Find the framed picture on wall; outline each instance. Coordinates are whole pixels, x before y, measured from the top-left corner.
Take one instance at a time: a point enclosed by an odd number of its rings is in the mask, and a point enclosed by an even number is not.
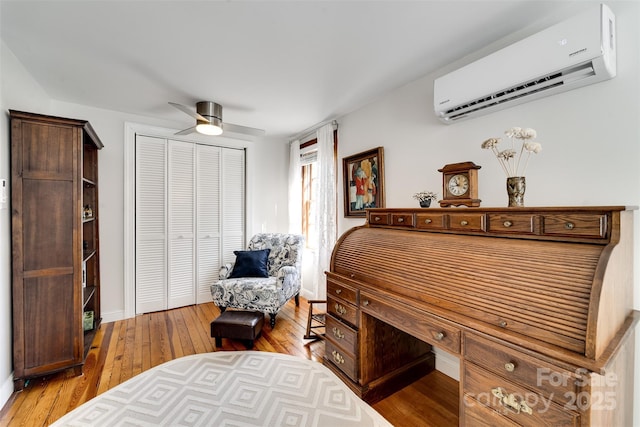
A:
[[[364,217],[366,213],[365,209],[370,208],[378,208],[385,207],[384,176],[384,170],[383,147],[377,147],[377,148],[350,156],[343,158],[344,190],[344,217]]]

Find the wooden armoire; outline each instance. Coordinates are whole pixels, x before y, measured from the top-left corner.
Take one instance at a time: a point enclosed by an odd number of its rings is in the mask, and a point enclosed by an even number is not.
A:
[[[13,337],[14,386],[16,390],[22,389],[28,379],[71,368],[80,375],[86,355],[100,323],[100,288],[98,202],[98,150],[104,146],[88,121],[62,118],[10,110],[11,132],[11,186]]]

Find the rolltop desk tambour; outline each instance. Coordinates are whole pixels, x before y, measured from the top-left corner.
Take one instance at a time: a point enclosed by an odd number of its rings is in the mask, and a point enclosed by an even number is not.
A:
[[[346,231],[335,245],[327,278],[327,321],[325,364],[366,401],[374,403],[434,369],[432,346],[460,358],[460,425],[541,426],[631,425],[633,408],[634,329],[640,315],[633,308],[633,207],[608,207],[372,209],[367,210],[366,224]]]

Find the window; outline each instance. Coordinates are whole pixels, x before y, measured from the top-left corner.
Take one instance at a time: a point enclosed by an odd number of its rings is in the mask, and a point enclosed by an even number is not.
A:
[[[307,248],[314,249],[318,247],[318,242],[319,234],[316,227],[317,215],[316,209],[317,203],[313,200],[318,193],[318,184],[317,175],[319,167],[317,163],[317,139],[313,139],[300,145],[300,162],[302,169],[301,173],[302,177],[302,232],[305,237]],[[334,132],[334,162],[336,157],[337,137],[337,129]]]
[[[316,164],[317,158],[317,150],[311,146],[315,144],[316,140],[312,140],[311,144],[307,143],[301,146],[302,184],[302,232],[305,238],[307,248],[317,248],[317,243],[318,233],[315,232],[316,210],[313,196],[317,193],[317,172],[318,168]],[[312,148],[309,150],[303,150],[306,148]]]

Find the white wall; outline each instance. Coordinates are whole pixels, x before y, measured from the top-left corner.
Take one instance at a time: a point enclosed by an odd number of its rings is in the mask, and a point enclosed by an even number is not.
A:
[[[0,40],[0,63],[1,67],[0,94],[0,108],[2,115],[0,122],[0,179],[10,179],[10,149],[8,109],[24,111],[37,111],[48,114],[50,106],[49,99],[41,87],[31,77],[14,55],[6,46],[4,42]],[[13,361],[12,344],[11,264],[11,220],[9,208],[0,208],[0,408],[13,392],[12,365]]]
[[[640,3],[619,1],[609,3],[618,20],[618,75],[615,79],[450,126],[437,123],[432,111],[432,84],[435,73],[381,97],[378,101],[340,119],[338,154],[340,158],[379,146],[385,147],[385,181],[388,207],[418,206],[410,195],[423,189],[441,192],[441,178],[437,169],[448,163],[470,160],[480,165],[480,196],[483,206],[506,206],[505,180],[495,159],[480,148],[480,143],[489,136],[498,136],[512,125],[537,129],[543,152],[531,161],[527,174],[527,191],[524,202],[528,206],[568,205],[604,205],[613,204],[640,205],[640,74],[639,41]],[[173,128],[181,124],[50,100],[6,46],[1,43],[0,105],[5,113],[5,120],[0,120],[0,179],[9,176],[9,136],[6,110],[10,108],[90,120],[105,145],[100,154],[100,191],[103,313],[116,313],[123,310],[123,196],[124,121]],[[252,145],[248,153],[249,235],[259,231],[287,231],[287,190],[288,146],[286,142],[266,139]],[[0,211],[0,406],[4,404],[12,389],[11,377],[10,218],[7,210]],[[342,203],[339,203],[339,234],[364,221],[342,218]],[[636,396],[640,396],[640,349],[636,349]],[[640,310],[640,291],[637,264],[634,306]],[[636,252],[640,255],[640,225],[636,214]],[[568,191],[562,180],[570,177],[576,188]],[[342,200],[342,179],[340,178],[338,200]],[[636,413],[636,425],[640,425],[640,416]],[[439,366],[445,373],[452,370]]]
[[[175,123],[156,118],[145,117],[52,100],[48,96],[2,41],[1,47],[0,102],[5,119],[0,121],[0,178],[10,177],[8,109],[13,109],[79,119],[89,120],[105,146],[99,154],[100,210],[102,310],[103,317],[108,320],[120,319],[124,312],[124,254],[124,162],[125,122],[176,129],[181,129],[185,123]],[[247,193],[248,199],[247,232],[249,236],[258,231],[286,232],[288,227],[287,200],[288,143],[266,138],[260,141],[247,142]],[[0,408],[13,393],[12,369],[11,278],[10,216],[8,209],[1,209],[0,214]]]
[[[487,151],[480,148],[481,142],[490,137],[499,137],[507,129],[514,126],[535,128],[544,151],[531,160],[527,172],[525,206],[640,205],[640,49],[640,33],[637,26],[640,21],[640,2],[610,2],[610,6],[617,16],[618,56],[618,76],[611,80],[560,94],[452,125],[441,124],[434,116],[432,104],[434,78],[442,74],[441,70],[383,96],[379,100],[340,119],[338,154],[340,158],[379,146],[384,146],[386,207],[419,207],[412,194],[421,190],[437,191],[442,196],[442,180],[438,169],[449,163],[472,161],[483,167],[479,172],[479,194],[483,207],[507,207],[505,179],[496,159]],[[638,402],[640,394],[640,333],[636,337],[635,395]],[[640,261],[635,261],[634,307],[640,311]],[[340,202],[339,233],[364,222],[360,219],[344,218]],[[635,260],[640,260],[640,225],[635,211]],[[445,354],[440,357],[446,365],[437,368],[449,374],[458,370],[449,368],[454,361]],[[635,425],[640,425],[640,415],[636,407]],[[340,178],[339,201],[344,196]]]
[[[124,232],[124,216],[128,214],[124,209],[124,181],[125,123],[129,122],[144,125],[180,129],[182,125],[156,119],[56,101],[52,101],[52,114],[62,116],[89,120],[105,146],[99,153],[100,214],[101,288],[101,306],[103,318],[107,321],[122,319],[124,315]],[[276,189],[287,188],[287,179],[288,149],[285,143],[266,140],[241,143],[247,147],[247,236],[261,231],[282,232],[286,231],[288,224],[286,213],[287,193]]]

